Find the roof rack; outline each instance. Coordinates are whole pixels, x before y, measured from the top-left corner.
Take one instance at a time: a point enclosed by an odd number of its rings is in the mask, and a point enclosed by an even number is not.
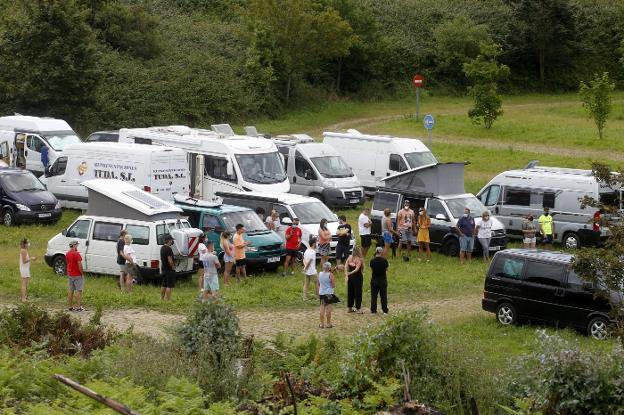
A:
[[[292,144],[299,144],[310,143],[315,142],[314,138],[306,134],[292,134],[288,135],[279,135],[272,138],[275,141]]]
[[[218,191],[214,194],[222,198],[229,197],[237,197],[235,198],[254,200],[269,202],[278,203],[280,200],[274,197],[264,196],[259,196],[252,194],[247,194],[247,192],[232,192]]]

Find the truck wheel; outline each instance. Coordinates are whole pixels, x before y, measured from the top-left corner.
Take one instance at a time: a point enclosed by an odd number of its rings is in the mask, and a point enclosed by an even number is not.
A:
[[[14,216],[13,212],[9,209],[5,209],[3,212],[2,216],[3,222],[5,226],[10,227],[14,225]]]
[[[459,241],[453,238],[451,238],[446,241],[443,246],[443,251],[446,255],[454,257],[459,255],[459,251],[460,249],[459,245]]]
[[[579,236],[576,233],[572,232],[567,232],[563,237],[562,241],[563,243],[564,248],[569,249],[577,249],[581,247],[581,244]]]
[[[590,322],[587,329],[588,335],[597,340],[602,340],[606,339],[609,335],[608,326],[608,322],[606,318],[602,317],[594,317]]]
[[[64,256],[62,255],[56,255],[58,256],[54,257],[52,267],[54,271],[57,275],[62,275],[62,276],[66,275],[66,261]]]
[[[515,324],[517,320],[517,316],[515,308],[511,303],[506,302],[501,304],[497,307],[497,313],[496,311],[497,321],[502,325],[507,326]]]

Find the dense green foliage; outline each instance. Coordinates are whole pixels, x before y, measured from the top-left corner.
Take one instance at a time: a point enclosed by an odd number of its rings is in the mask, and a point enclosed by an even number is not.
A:
[[[501,44],[500,61],[511,69],[511,79],[501,86],[507,90],[571,90],[594,73],[609,72],[616,83],[624,78],[621,46],[624,36],[624,3],[605,0],[466,0],[447,2],[432,0],[295,0],[191,0],[116,0],[100,1],[78,0],[0,0],[0,113],[17,112],[64,117],[84,133],[94,129],[162,124],[185,124],[204,127],[216,122],[246,120],[255,115],[273,115],[285,108],[335,96],[379,97],[408,91],[411,76],[417,72],[425,74],[428,91],[438,93],[463,93],[468,83],[461,66],[478,55],[480,42]]]

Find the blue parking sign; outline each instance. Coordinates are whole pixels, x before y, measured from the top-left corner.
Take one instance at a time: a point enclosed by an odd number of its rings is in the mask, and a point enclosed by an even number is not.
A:
[[[435,122],[435,121],[434,117],[430,114],[426,114],[428,115],[425,115],[423,121],[424,127],[428,130],[432,130],[434,126]]]

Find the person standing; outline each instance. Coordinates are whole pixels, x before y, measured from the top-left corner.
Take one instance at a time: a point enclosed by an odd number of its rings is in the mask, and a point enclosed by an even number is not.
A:
[[[384,216],[381,222],[381,229],[382,237],[384,245],[383,250],[383,256],[386,257],[394,242],[394,237],[397,233],[394,229],[393,223],[392,222],[391,211],[388,207],[383,210]]]
[[[327,219],[323,218],[320,222],[318,233],[318,242],[317,249],[319,254],[321,258],[321,265],[328,261],[331,250],[331,233],[327,226]]]
[[[243,224],[237,224],[235,228],[236,232],[233,239],[234,251],[234,257],[236,268],[236,276],[238,281],[240,281],[242,273],[243,280],[247,278],[246,270],[246,249],[250,244],[250,242],[245,240],[245,229]]]
[[[348,308],[348,312],[356,312],[361,313],[362,294],[363,286],[363,259],[361,250],[358,246],[354,247],[352,255],[347,260],[345,270],[345,278],[347,282],[347,292],[348,299],[347,304]]]
[[[552,215],[550,213],[548,207],[544,207],[544,213],[538,218],[538,222],[540,227],[540,232],[542,236],[542,243],[545,249],[547,245],[552,245],[554,238],[554,230],[555,228]]]
[[[304,254],[303,261],[304,271],[303,294],[303,301],[307,300],[308,296],[308,292],[309,284],[311,279],[316,279],[317,274],[316,265],[316,249],[317,243],[316,239],[312,237],[309,241],[309,246],[306,250]]]
[[[331,320],[332,310],[332,303],[327,301],[329,296],[334,296],[335,281],[334,276],[331,271],[331,262],[327,262],[323,264],[323,270],[319,274],[316,284],[316,288],[320,303],[320,321],[319,328],[332,328]]]
[[[456,229],[459,235],[460,249],[459,258],[461,264],[464,264],[465,260],[470,261],[472,252],[474,247],[474,236],[475,222],[470,213],[470,209],[465,207],[463,216],[457,221]]]
[[[492,236],[492,228],[493,222],[490,218],[490,212],[486,209],[482,214],[480,220],[475,221],[475,232],[478,239],[483,252],[482,253],[484,261],[489,261],[490,257],[489,252],[489,248]]]
[[[204,277],[205,273],[204,266],[204,258],[208,252],[206,242],[205,234],[201,234],[198,239],[198,250],[197,248],[199,265],[200,269],[198,271],[198,289],[202,295],[204,291]]]
[[[279,216],[276,210],[274,209],[273,208],[270,215],[266,217],[265,223],[268,229],[277,232],[279,231],[280,223]]]
[[[403,245],[406,244],[408,253],[407,256],[403,255],[403,259],[408,261],[411,254],[413,240],[414,242],[415,226],[416,221],[414,211],[410,208],[410,204],[409,200],[405,200],[403,209],[400,210],[397,214],[397,227],[400,237],[398,255],[401,256]]]
[[[530,213],[522,224],[523,240],[523,244],[524,248],[529,249],[536,249],[536,235],[537,231],[533,216]]]
[[[28,285],[30,280],[31,275],[30,270],[30,263],[36,259],[36,257],[30,257],[29,252],[30,243],[25,237],[20,243],[20,250],[19,267],[21,279],[20,294],[21,292],[21,301],[24,302],[27,300]]]
[[[286,257],[284,263],[284,269],[282,275],[285,276],[287,275],[289,265],[292,265],[291,275],[294,275],[295,262],[298,255],[301,243],[302,232],[299,226],[299,219],[295,217],[292,221],[292,224],[286,229],[285,234],[286,244],[285,242],[286,253]]]
[[[119,280],[119,286],[122,293],[125,289],[126,285],[126,280],[128,271],[126,263],[127,262],[123,252],[125,247],[125,236],[127,233],[126,229],[120,232],[119,238],[116,245],[117,257],[116,261],[119,266],[120,271]]]
[[[417,224],[417,240],[419,247],[418,258],[420,262],[421,258],[421,255],[424,251],[426,254],[426,262],[429,262],[431,258],[429,229],[431,224],[431,220],[427,213],[425,208],[420,208]]]
[[[49,158],[49,148],[45,145],[44,144],[41,148],[40,153],[41,162],[42,162],[44,169],[44,174],[45,176],[48,172]]]
[[[231,234],[227,231],[223,231],[220,236],[220,246],[224,254],[223,256],[224,266],[224,271],[223,276],[225,286],[228,284],[234,262],[234,254],[232,245],[230,241]]]
[[[135,250],[132,246],[132,237],[130,234],[126,234],[124,237],[125,246],[124,247],[123,253],[126,260],[126,265],[127,269],[125,281],[125,286],[128,293],[132,292],[133,283],[133,279],[138,277],[138,272],[139,272],[136,260],[137,259]]]
[[[219,291],[218,270],[221,266],[218,258],[214,252],[214,243],[209,241],[206,246],[206,253],[202,256],[204,274],[202,279],[204,284],[202,296],[203,300],[207,300],[210,297],[216,297]]]
[[[86,311],[81,304],[81,299],[84,286],[84,281],[82,263],[82,258],[78,250],[78,240],[72,240],[69,244],[70,249],[66,254],[66,270],[68,278],[68,290],[67,299],[69,311],[74,311],[79,312]]]
[[[171,294],[172,290],[175,286],[176,275],[175,268],[173,251],[171,247],[174,241],[171,235],[167,234],[164,238],[164,244],[161,248],[160,252],[162,277],[161,292],[161,300],[165,300],[169,301],[171,298]]]
[[[338,239],[336,247],[336,261],[338,266],[349,257],[350,251],[350,244],[352,236],[352,230],[351,225],[347,223],[346,215],[339,215],[339,224],[337,228]]]
[[[364,208],[358,219],[358,229],[361,241],[362,254],[365,258],[371,245],[371,229],[372,223],[370,219],[370,208]]]
[[[370,266],[372,271],[371,284],[371,313],[375,314],[377,311],[377,296],[379,295],[381,302],[381,307],[384,314],[388,314],[387,295],[387,270],[389,266],[387,259],[383,257],[383,248],[379,247],[376,248],[375,257],[370,260]]]

